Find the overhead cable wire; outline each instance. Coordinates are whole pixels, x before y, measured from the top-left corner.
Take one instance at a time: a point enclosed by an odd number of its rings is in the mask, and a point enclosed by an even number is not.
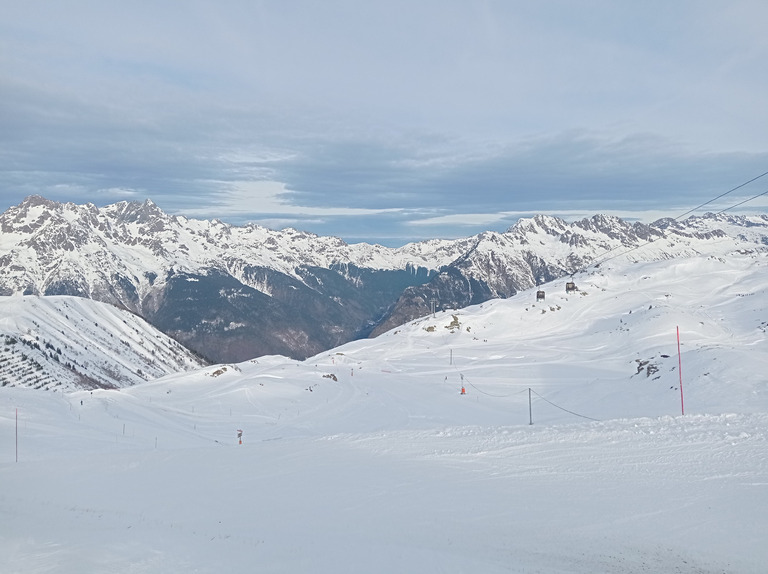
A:
[[[531,389],[531,392],[536,395],[543,400],[553,406],[570,414],[583,418],[594,421],[599,422],[599,419],[592,418],[569,410],[562,407],[550,401],[539,394],[535,390]]]
[[[629,249],[612,257],[602,259],[596,263],[592,262],[590,265],[598,266],[606,262],[631,252],[647,245],[657,240],[653,239],[644,244],[640,244]],[[717,212],[720,214],[758,198],[768,194],[768,189],[758,194]],[[611,252],[609,251],[600,256],[601,258]],[[585,269],[590,266],[589,265],[585,267]]]
[[[549,404],[563,411],[578,417],[594,421],[599,422],[599,419],[592,418],[564,408],[547,399],[529,387],[527,387],[511,393],[503,395],[492,394],[482,390],[479,388],[469,380],[453,361],[452,361],[451,365],[455,371],[461,376],[462,387],[465,384],[471,387],[480,394],[494,398],[507,398],[527,392],[531,392]],[[426,349],[436,356],[435,352],[428,347]]]
[[[759,194],[745,200],[734,205],[724,209],[717,213],[724,213],[724,212],[739,206],[743,204],[758,198],[764,195],[768,194],[768,190],[766,190]]]
[[[660,238],[654,238],[643,244],[637,245],[611,257],[605,258],[605,256],[622,247],[622,245],[617,246],[607,251],[585,266],[570,274],[572,276],[578,272],[583,271],[592,266],[597,267],[602,264],[618,257],[632,252],[655,241]],[[693,212],[761,178],[768,175],[767,171],[749,180],[686,212],[673,218],[676,221]],[[721,213],[737,207],[764,195],[768,194],[768,190],[761,193],[722,210],[717,213]]]
[[[497,395],[486,392],[480,389],[468,380],[465,378],[466,383],[478,392],[484,395],[495,398],[507,398],[527,391],[527,388],[521,390],[517,392],[515,392],[505,395]]]
[[[494,394],[483,391],[470,381],[458,367],[453,361],[451,364],[454,370],[459,374],[461,378],[462,384],[465,383],[474,389],[481,394],[491,397],[496,398],[508,398],[515,395],[520,394],[528,390],[526,388],[509,394],[501,395]]]
[[[523,389],[523,391],[514,392],[509,394],[501,395],[492,394],[484,391],[479,388],[468,379],[458,368],[454,363],[453,365],[454,370],[459,373],[462,383],[465,383],[474,389],[481,394],[495,398],[507,398],[523,392],[528,389]]]
[[[681,218],[723,197],[763,177],[768,174],[768,171],[767,171],[737,186],[702,204],[686,212],[681,215],[674,218],[676,220]]]

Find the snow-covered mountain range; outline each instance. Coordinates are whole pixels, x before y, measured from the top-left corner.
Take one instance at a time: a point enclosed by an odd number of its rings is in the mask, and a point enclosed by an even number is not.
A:
[[[628,254],[606,253],[601,265],[500,300],[427,314],[376,337],[356,340],[301,361],[273,355],[175,373],[125,388],[60,393],[0,386],[0,571],[33,573],[300,572],[337,573],[372,572],[595,573],[764,574],[768,559],[768,317],[768,251],[759,241],[760,227],[739,226],[745,238],[735,237],[725,222],[711,218],[672,233]],[[102,306],[75,324],[80,329],[111,324],[131,346],[141,346],[122,321]],[[37,322],[45,320],[47,299],[28,295],[20,305],[40,304]],[[84,299],[49,298],[73,319],[72,302]]]
[[[723,243],[729,250],[751,249],[768,244],[768,216],[707,215],[681,221],[661,220],[649,226],[600,215],[570,224],[548,215],[524,219],[504,233],[489,232],[458,240],[433,240],[392,248],[361,243],[350,245],[335,237],[321,237],[291,229],[275,231],[254,225],[240,226],[168,215],[150,201],[117,203],[106,207],[58,203],[32,195],[0,216],[0,295],[71,295],[116,305],[140,315],[153,326],[212,362],[232,362],[272,353],[300,359],[357,338],[379,334],[431,310],[456,309],[495,298],[511,297],[518,291],[578,272],[616,255],[638,261],[665,259],[708,252]]]

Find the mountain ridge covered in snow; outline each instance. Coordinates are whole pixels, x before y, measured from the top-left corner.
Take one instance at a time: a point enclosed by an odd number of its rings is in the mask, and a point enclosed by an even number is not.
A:
[[[274,355],[176,373],[121,389],[56,393],[0,387],[0,506],[6,519],[0,523],[0,570],[69,573],[95,571],[158,573],[171,571],[352,572],[622,573],[763,574],[768,557],[764,534],[768,527],[768,254],[758,242],[747,248],[715,236],[709,253],[692,253],[666,259],[621,256],[544,286],[545,300],[536,299],[537,287],[459,310],[436,310],[373,338],[356,340],[300,361]],[[19,435],[14,460],[14,427]]]
[[[163,332],[212,362],[235,362],[262,355],[279,354],[301,359],[357,338],[375,336],[435,309],[457,309],[515,293],[578,272],[616,255],[637,261],[673,258],[722,249],[721,242],[733,250],[756,248],[768,244],[768,217],[709,214],[680,221],[666,219],[649,225],[601,215],[571,223],[544,214],[521,220],[504,233],[488,232],[456,240],[433,240],[392,248],[361,243],[350,245],[335,237],[321,237],[291,229],[275,231],[254,225],[236,227],[217,220],[208,221],[168,215],[152,202],[122,202],[104,207],[60,203],[34,195],[0,215],[0,294],[74,295],[117,305],[133,311]]]

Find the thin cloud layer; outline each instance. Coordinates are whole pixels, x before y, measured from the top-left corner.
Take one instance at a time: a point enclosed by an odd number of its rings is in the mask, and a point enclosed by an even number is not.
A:
[[[674,216],[768,170],[768,110],[761,98],[768,90],[768,78],[760,72],[768,54],[768,41],[760,24],[768,19],[768,6],[759,1],[621,4],[554,2],[268,2],[103,3],[78,0],[61,5],[14,3],[4,6],[0,35],[0,210],[34,193],[62,201],[108,203],[149,198],[168,212],[228,221],[286,225],[343,238],[398,244],[427,237],[455,237],[510,226],[518,213],[612,213],[629,217],[656,212]],[[760,180],[714,207],[721,209],[768,189]],[[764,210],[756,200],[740,208]]]

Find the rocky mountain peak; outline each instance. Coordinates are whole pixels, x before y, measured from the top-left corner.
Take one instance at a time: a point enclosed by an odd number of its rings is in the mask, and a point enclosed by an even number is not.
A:
[[[553,216],[539,214],[531,218],[522,218],[514,225],[508,229],[506,233],[525,235],[542,233],[556,236],[561,234],[567,229],[568,225],[565,221],[557,217]]]
[[[103,209],[117,225],[134,223],[139,224],[147,224],[152,223],[158,220],[166,220],[170,218],[154,203],[148,199],[143,202],[133,201],[131,202],[123,201]]]
[[[337,237],[323,237],[294,229],[276,231],[253,225],[233,226],[217,220],[207,221],[167,215],[153,201],[121,202],[105,207],[57,203],[35,195],[0,215],[0,296],[21,293],[75,295],[118,305],[139,314],[155,326],[215,362],[242,360],[268,353],[302,358],[357,337],[375,334],[429,311],[433,300],[439,308],[460,307],[498,297],[508,297],[520,291],[584,269],[606,253],[622,254],[621,247],[632,249],[632,258],[668,258],[711,248],[711,240],[729,238],[733,249],[745,242],[752,248],[768,244],[768,218],[718,215],[681,221],[665,220],[658,224],[631,223],[613,216],[597,215],[572,223],[545,214],[523,219],[503,233],[489,231],[461,239],[424,241],[393,248],[364,244],[348,244]]]

